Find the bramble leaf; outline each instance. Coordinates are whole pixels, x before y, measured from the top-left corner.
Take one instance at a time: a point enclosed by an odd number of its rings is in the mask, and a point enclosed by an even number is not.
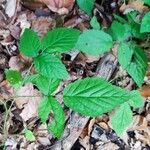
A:
[[[68,74],[64,65],[58,57],[47,54],[42,54],[44,55],[41,55],[37,57],[34,59],[34,63],[35,67],[39,74],[40,74],[46,77],[54,78],[63,79],[67,79],[68,75]]]
[[[142,20],[141,25],[140,33],[141,31],[141,33],[150,32],[150,12],[149,12],[147,13],[146,13]]]
[[[61,106],[55,98],[52,97],[50,98],[51,102],[51,110],[53,114],[53,120],[48,126],[48,130],[54,134],[57,138],[60,138],[64,130],[65,119],[65,115],[63,110]]]
[[[50,113],[51,109],[51,102],[48,97],[45,96],[41,101],[41,102],[38,109],[38,113],[40,118],[43,123],[45,123],[47,121],[49,113]]]
[[[135,11],[131,11],[131,12],[126,14],[126,16],[128,19],[128,25],[130,26],[131,30],[132,36],[139,39],[142,39],[146,37],[144,33],[140,33],[140,27],[141,27],[139,19],[137,19],[138,17],[137,18],[138,13]]]
[[[78,41],[75,47],[76,48],[80,50],[85,53],[93,55],[97,55],[102,54],[109,51],[112,46],[113,43],[112,40],[111,36],[106,33],[105,32],[92,29],[93,30],[87,30],[82,33],[79,37]]]
[[[5,72],[6,78],[8,82],[12,85],[20,84],[22,81],[23,80],[20,72],[16,70],[10,70],[6,69]]]
[[[129,25],[127,24],[122,24],[116,21],[113,21],[113,22],[109,30],[108,31],[108,32],[112,37],[114,41],[122,41],[128,39],[131,35],[131,29]]]
[[[63,133],[65,121],[65,116],[63,110],[61,106],[56,99],[51,96],[47,97],[44,97],[39,106],[38,113],[39,111],[39,117],[40,117],[42,122],[44,123],[47,120],[50,113],[51,111],[53,114],[53,120],[48,126],[48,130],[54,134],[57,138],[60,138],[61,134]]]
[[[139,108],[144,106],[144,102],[143,98],[140,93],[139,91],[134,90],[130,92],[131,96],[131,98],[128,102],[128,104],[134,108]]]
[[[42,40],[42,44],[43,46],[44,52],[52,53],[57,52],[65,52],[73,48],[74,48],[75,45],[77,41],[80,34],[80,31],[76,29],[66,28],[59,28],[52,30],[47,33]]]
[[[121,67],[126,68],[130,63],[132,59],[133,54],[132,43],[123,43],[123,41],[119,46],[118,51],[118,55],[119,63],[123,66]]]
[[[26,82],[31,82],[35,84],[41,92],[45,95],[49,95],[53,93],[57,88],[60,82],[60,80],[55,78],[46,77],[39,74],[36,75],[28,76],[28,78],[26,78]]]
[[[126,103],[122,104],[119,108],[117,108],[115,113],[111,119],[110,122],[113,128],[118,135],[122,135],[125,130],[132,122],[133,116],[132,111],[128,103]]]
[[[91,116],[93,117],[98,116],[102,114],[110,111],[116,107],[130,99],[130,95],[127,91],[120,88],[112,85],[103,79],[101,78],[92,77],[94,78],[87,78],[76,81],[67,86],[64,90],[63,96],[65,105],[74,110],[75,111],[87,116]]]
[[[33,30],[29,29],[25,29],[24,33],[23,34],[20,39],[20,43],[19,48],[20,48],[20,52],[27,56],[31,57],[35,57],[37,56],[39,51],[40,51],[41,47],[41,43],[37,34],[37,32],[36,34]]]
[[[119,49],[118,56],[118,60],[120,64],[123,68],[124,69],[126,70],[136,83],[139,87],[141,86],[144,81],[144,77],[146,72],[147,66],[147,59],[145,54],[143,50],[139,47],[133,43],[129,44],[125,44],[127,45],[123,48],[127,48],[123,50],[124,49]],[[129,52],[129,48],[132,51],[133,51],[133,53],[131,61],[129,63],[129,60],[131,56],[132,52],[131,52]],[[124,58],[128,58],[129,59],[124,59]],[[128,49],[127,47],[128,45]]]
[[[95,0],[77,0],[77,4],[79,5],[80,9],[84,11],[90,16],[92,15],[92,8],[93,10]]]

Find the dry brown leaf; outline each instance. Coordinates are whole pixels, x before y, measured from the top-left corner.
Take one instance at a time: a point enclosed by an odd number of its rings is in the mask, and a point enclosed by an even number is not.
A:
[[[19,57],[15,56],[14,56],[12,57],[11,57],[9,61],[9,65],[10,69],[14,70],[18,70],[19,71],[24,67],[23,64],[19,63]]]
[[[38,0],[46,4],[48,8],[54,12],[56,12],[60,14],[68,14],[69,12],[69,10],[71,10],[74,4],[75,0]]]
[[[90,136],[93,126],[95,123],[95,118],[94,118],[90,120],[88,128],[88,136]]]
[[[16,96],[15,101],[18,108],[20,109],[24,108],[23,109],[20,115],[24,121],[26,121],[31,118],[37,116],[37,110],[39,103],[41,99],[41,96],[38,90],[34,89],[33,85],[31,84],[26,84],[26,85],[22,87],[16,92]]]
[[[146,85],[144,86],[140,89],[140,91],[141,95],[145,97],[150,97],[150,85]]]
[[[8,82],[9,81],[4,80],[4,81],[0,83],[0,99],[9,99],[11,96],[13,92],[13,89]]]
[[[86,62],[89,63],[93,63],[91,62],[98,61],[100,58],[100,56],[93,56],[85,54],[86,58],[87,58]]]
[[[108,131],[109,130],[109,126],[104,122],[100,122],[98,123],[97,123],[100,127]]]
[[[111,142],[107,142],[107,143],[99,145],[97,149],[102,150],[118,150],[119,149],[118,145],[115,144]]]
[[[40,0],[21,0],[22,4],[23,5],[27,8],[29,8],[31,10],[35,10],[39,8],[44,8],[45,6],[46,5],[40,2],[38,1]]]
[[[37,31],[38,31],[38,35],[41,37],[43,37],[48,31],[54,27],[56,23],[54,22],[56,21],[49,17],[39,17],[31,21],[31,25],[34,30]]]
[[[144,1],[140,0],[135,0],[137,1],[131,1],[127,4],[128,5],[124,4],[120,7],[120,11],[124,13],[125,14],[128,12],[135,10],[141,12],[141,13],[149,9],[147,8],[149,7],[144,6]]]

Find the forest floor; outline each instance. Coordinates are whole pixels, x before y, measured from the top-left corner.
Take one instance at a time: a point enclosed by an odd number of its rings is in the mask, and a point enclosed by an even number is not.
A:
[[[76,3],[72,0],[69,1],[69,5],[65,9],[61,9],[57,6],[50,4],[48,8],[44,3],[38,2],[31,2],[31,0],[22,1],[20,0],[0,0],[0,98],[2,98],[0,106],[0,141],[1,145],[0,149],[13,150],[48,150],[52,149],[62,150],[60,149],[69,150],[126,150],[150,150],[150,71],[150,65],[148,68],[144,81],[143,87],[140,89],[143,93],[145,103],[143,108],[133,110],[133,123],[128,128],[127,132],[121,137],[118,136],[111,127],[109,123],[110,118],[110,114],[105,114],[99,117],[94,118],[84,117],[76,113],[72,112],[65,107],[64,108],[66,116],[66,125],[63,137],[59,141],[51,134],[47,130],[46,125],[41,124],[37,114],[37,109],[40,99],[36,97],[33,101],[29,101],[29,98],[20,97],[16,101],[13,99],[8,99],[13,91],[5,77],[4,70],[9,68],[19,70],[22,74],[29,69],[32,60],[19,53],[18,43],[21,35],[25,28],[30,28],[37,32],[41,38],[50,30],[57,27],[69,27],[76,28],[82,31],[90,28],[90,17],[80,10]],[[114,84],[129,90],[136,89],[136,86],[134,82],[127,72],[122,69],[118,63],[116,55],[117,46],[113,48],[109,53],[99,56],[92,56],[82,53],[77,50],[62,54],[62,60],[66,67],[71,77],[66,81],[62,81],[56,92],[56,96],[62,102],[60,94],[65,86],[67,84],[77,79],[80,79],[84,77],[99,76],[103,76]],[[121,0],[104,0],[102,1],[96,1],[94,6],[93,13],[101,25],[105,27],[109,27],[113,20],[113,13],[123,15],[125,11],[136,10],[143,14],[145,10],[149,8],[139,1],[130,1],[125,6]],[[30,92],[35,93],[38,89],[34,89],[33,85],[25,85],[19,92],[22,94]],[[32,141],[29,141],[24,134],[24,128],[28,128],[34,135],[36,139]],[[150,53],[146,52],[149,59],[150,59]]]

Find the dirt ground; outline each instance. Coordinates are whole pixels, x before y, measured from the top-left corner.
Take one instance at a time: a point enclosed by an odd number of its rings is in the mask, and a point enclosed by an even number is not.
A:
[[[38,33],[41,38],[50,30],[57,27],[69,27],[76,28],[82,31],[86,29],[90,29],[90,17],[78,7],[74,0],[68,0],[65,5],[61,0],[46,0],[42,2],[29,0],[0,0],[0,98],[2,99],[0,105],[0,139],[1,145],[0,149],[13,150],[84,150],[150,150],[150,70],[150,65],[145,76],[143,87],[140,89],[145,101],[144,107],[137,109],[133,109],[133,122],[129,127],[122,137],[117,136],[110,124],[110,119],[111,113],[108,113],[96,118],[84,117],[70,110],[63,104],[61,95],[62,91],[67,84],[77,79],[80,79],[84,77],[91,77],[93,76],[104,77],[113,84],[124,88],[130,90],[137,88],[134,82],[127,72],[121,68],[116,57],[117,46],[116,44],[110,52],[100,56],[92,56],[82,53],[77,50],[62,54],[62,60],[66,67],[71,77],[66,81],[62,81],[56,92],[56,96],[62,105],[66,116],[66,125],[64,133],[61,139],[57,139],[47,131],[46,125],[41,124],[40,120],[37,115],[37,106],[39,102],[39,98],[35,98],[33,101],[29,101],[29,98],[19,98],[24,102],[18,103],[13,99],[9,99],[13,91],[6,79],[4,74],[4,70],[9,68],[18,70],[22,73],[26,72],[31,65],[32,59],[26,57],[19,53],[19,49],[18,45],[20,37],[25,28],[31,28]],[[122,0],[96,0],[93,11],[93,13],[97,18],[98,22],[104,27],[109,27],[113,20],[113,12],[123,17],[124,11],[137,10],[142,14],[149,8],[141,3],[140,0],[127,2],[125,6]],[[28,141],[25,137],[23,132],[26,127],[32,131],[36,137],[36,141]],[[32,91],[32,93],[38,93],[37,89],[34,89],[33,85],[26,85],[18,92],[22,93]],[[150,58],[150,52],[146,51],[148,58]],[[52,1],[58,1],[54,4]],[[150,49],[148,45],[146,49]]]

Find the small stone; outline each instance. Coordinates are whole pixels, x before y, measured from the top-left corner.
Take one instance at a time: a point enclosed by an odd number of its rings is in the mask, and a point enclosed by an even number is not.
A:
[[[137,141],[134,146],[135,150],[136,149],[141,147],[141,142],[139,141]]]
[[[40,144],[47,146],[45,145],[50,145],[51,144],[48,137],[38,137],[38,141],[40,142]]]

